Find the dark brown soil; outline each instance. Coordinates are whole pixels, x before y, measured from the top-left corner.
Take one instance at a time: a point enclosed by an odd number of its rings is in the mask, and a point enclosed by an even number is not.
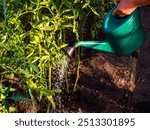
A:
[[[98,113],[105,112],[109,113],[112,112],[119,113],[126,112],[150,112],[150,60],[149,56],[150,44],[150,7],[145,7],[142,14],[142,18],[145,29],[147,33],[147,38],[145,42],[139,51],[138,55],[132,55],[124,57],[120,57],[115,55],[97,51],[91,50],[86,49],[81,56],[80,63],[79,78],[78,83],[76,87],[76,91],[74,93],[72,92],[76,80],[77,74],[78,59],[75,58],[70,61],[68,73],[69,83],[69,88],[70,94],[64,92],[61,96],[62,102],[61,107],[55,110],[54,112],[86,112],[95,113],[100,112]],[[19,102],[12,102],[12,105],[17,108],[17,112],[32,112],[32,103],[24,101]],[[47,107],[46,103],[37,103],[37,112],[46,112]],[[20,93],[22,88],[19,88]],[[66,84],[63,86],[67,86]]]
[[[150,57],[149,59],[150,53],[149,55],[150,51],[149,52],[150,48],[150,7],[145,7],[144,9],[143,7],[142,20],[143,24],[147,33],[147,38],[145,42],[141,48],[140,49],[140,54],[138,59],[137,68],[138,75],[136,84],[136,88],[132,99],[134,103],[136,108],[137,108],[139,112],[150,112],[150,66]]]
[[[65,99],[65,107],[69,110],[65,112],[121,112],[131,112],[135,111],[133,107],[130,102],[131,102],[132,93],[134,90],[135,85],[134,84],[135,79],[131,79],[133,74],[135,77],[135,72],[132,66],[136,63],[136,61],[132,56],[124,57],[119,57],[113,54],[109,54],[96,51],[89,50],[87,51],[86,49],[86,55],[81,58],[80,70],[80,74],[76,92],[75,93],[73,97],[71,96]],[[70,65],[70,81],[72,85],[70,85],[70,88],[73,88],[76,80],[76,76],[77,70],[76,70],[78,61],[73,61]]]

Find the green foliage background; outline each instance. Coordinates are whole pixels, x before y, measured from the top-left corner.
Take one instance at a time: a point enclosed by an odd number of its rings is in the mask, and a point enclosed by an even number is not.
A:
[[[19,77],[20,80],[30,88],[33,94],[33,99],[40,100],[46,97],[55,109],[55,104],[52,96],[61,91],[52,87],[52,72],[57,66],[58,61],[62,61],[65,60],[65,56],[61,52],[62,48],[67,46],[66,42],[66,38],[69,32],[75,34],[76,41],[81,40],[81,31],[90,13],[94,14],[93,18],[93,22],[94,28],[92,32],[94,37],[96,34],[96,30],[101,27],[102,21],[107,9],[113,4],[113,0],[0,0],[0,76],[1,80],[6,79],[12,79],[14,76]]]

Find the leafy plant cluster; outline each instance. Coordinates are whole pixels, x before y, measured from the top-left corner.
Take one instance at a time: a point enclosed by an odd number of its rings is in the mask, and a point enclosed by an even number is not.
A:
[[[9,86],[10,87],[5,87],[5,89],[1,83],[0,84],[0,103],[1,101],[0,106],[0,112],[5,112],[6,113],[11,112],[15,112],[16,109],[14,107],[10,106],[9,101],[10,100],[19,101],[23,101],[23,100],[27,101],[31,101],[31,99],[27,98],[22,96],[17,93],[15,93],[15,89]],[[9,94],[12,93],[14,94]]]
[[[49,0],[0,0],[0,75],[1,81],[4,79],[12,79],[17,76],[20,80],[20,81],[30,88],[32,94],[31,99],[34,100],[34,105],[36,100],[41,101],[39,100],[47,99],[49,106],[56,107],[53,97],[56,94],[61,92],[61,90],[54,87],[52,83],[53,71],[57,66],[60,61],[62,66],[65,59],[65,55],[61,53],[63,48],[67,47],[66,40],[68,33],[74,33],[76,41],[81,40],[82,29],[90,13],[94,14],[93,20],[93,24],[96,29],[101,27],[102,21],[107,8],[113,3],[113,0]],[[1,89],[8,90],[8,89],[1,86]],[[0,91],[1,95],[5,92]]]

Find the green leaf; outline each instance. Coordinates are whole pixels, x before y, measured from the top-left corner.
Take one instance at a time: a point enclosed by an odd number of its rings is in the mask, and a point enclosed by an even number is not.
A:
[[[50,101],[54,109],[56,108],[56,106],[54,100],[52,96],[49,96],[47,97],[49,101]]]
[[[72,8],[72,2],[68,1],[69,0],[64,0],[63,3],[70,8]]]
[[[3,59],[5,61],[3,61],[7,66],[10,62],[10,58],[5,57],[7,58]]]
[[[80,2],[80,0],[75,0],[74,3],[76,3]]]
[[[4,96],[8,95],[10,91],[10,87],[7,87],[5,91]]]
[[[46,96],[47,97],[55,95],[55,93],[60,93],[61,91],[62,90],[58,89],[51,90],[47,88],[41,88],[40,91],[40,99],[42,99],[42,96]]]
[[[14,74],[12,73],[10,74],[5,74],[4,77],[8,79],[13,79],[14,78]]]
[[[6,109],[9,113],[9,104],[7,100],[3,100],[2,103],[2,104]]]
[[[39,71],[38,66],[35,64],[30,64],[31,67],[34,72],[38,73]]]
[[[82,7],[82,9],[87,8],[89,5],[89,3],[85,3]]]
[[[55,5],[57,8],[58,9],[62,3],[62,0],[52,0]]]
[[[3,86],[0,82],[0,92],[2,92],[3,88]]]
[[[16,60],[16,62],[14,66],[16,67],[14,68],[18,68],[21,62],[21,60]]]
[[[60,47],[61,49],[67,47],[69,45],[67,44],[62,44],[64,45],[60,45]]]
[[[94,7],[90,6],[89,6],[92,11],[95,15],[100,16],[100,15],[96,10]]]
[[[10,97],[6,99],[11,99],[17,101],[32,101],[32,100],[28,98],[17,94],[14,94]]]
[[[10,106],[9,108],[9,112],[12,113],[16,111],[16,108]]]
[[[41,28],[41,30],[46,31],[52,31],[53,29],[53,28],[49,26],[45,26]]]

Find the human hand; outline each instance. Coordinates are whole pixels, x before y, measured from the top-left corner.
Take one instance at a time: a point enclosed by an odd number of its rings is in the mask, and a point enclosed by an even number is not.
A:
[[[115,10],[113,11],[112,15],[119,17],[123,17],[132,13],[137,7],[135,3],[134,4],[134,0],[116,0],[117,3],[119,3]]]

